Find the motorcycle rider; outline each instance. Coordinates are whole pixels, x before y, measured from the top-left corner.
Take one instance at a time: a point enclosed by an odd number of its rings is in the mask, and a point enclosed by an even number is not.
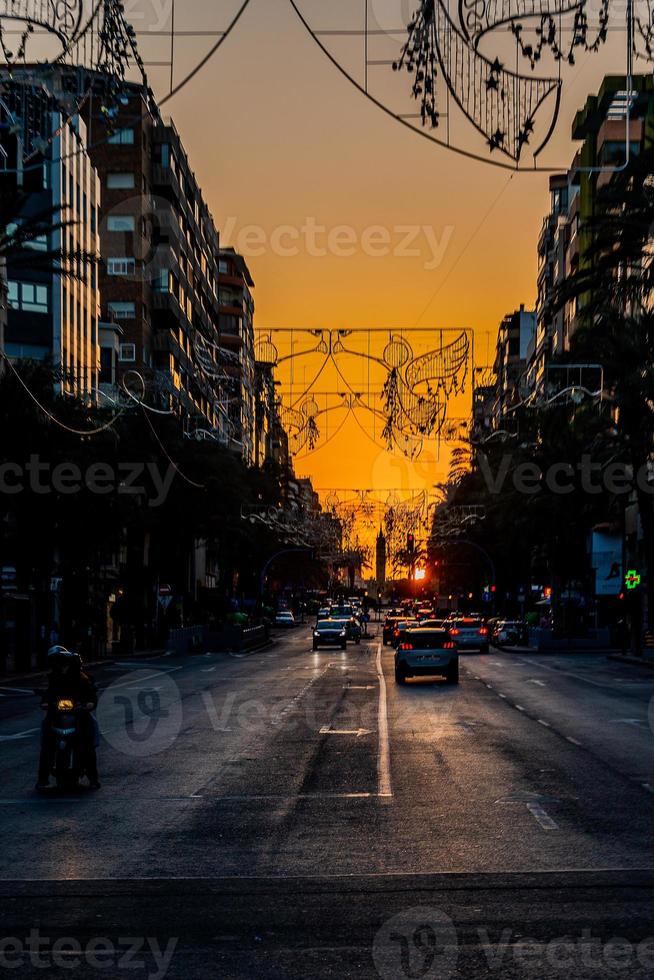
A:
[[[61,699],[72,699],[76,704],[80,704],[87,710],[80,714],[79,722],[83,748],[84,769],[89,780],[90,788],[95,790],[101,788],[98,777],[96,752],[97,736],[97,723],[90,713],[97,707],[97,693],[93,680],[83,669],[82,658],[59,644],[48,649],[47,660],[50,671],[47,690],[42,691],[42,708],[47,709],[52,702]],[[47,726],[47,720],[43,720],[37,790],[43,790],[48,787],[53,757],[52,739]]]

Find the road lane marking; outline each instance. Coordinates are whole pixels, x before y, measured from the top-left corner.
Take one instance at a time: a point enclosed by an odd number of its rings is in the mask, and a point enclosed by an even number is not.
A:
[[[542,681],[537,679],[530,679],[526,682],[531,683],[542,687],[546,687],[546,683]]]
[[[376,663],[379,686],[378,725],[378,796],[387,803],[392,797],[389,735],[386,686],[382,663],[382,644],[378,643]]]
[[[550,723],[542,719],[537,719],[538,723],[545,727],[550,728],[552,728],[551,727]]]
[[[13,734],[12,735],[0,736],[0,742],[15,741],[27,738],[36,733],[40,731],[40,727]]]
[[[573,737],[570,736],[566,736],[566,740],[575,745],[579,747],[581,747],[582,743],[577,740]]]
[[[329,726],[325,726],[319,730],[319,734],[324,735],[331,735],[352,736],[361,737],[365,735],[373,734],[372,730],[360,728],[355,730],[340,730],[334,729]]]
[[[0,687],[0,691],[6,691],[14,693],[22,693],[27,694],[34,695],[34,689],[28,689],[13,687]]]
[[[550,831],[559,829],[558,825],[546,812],[538,803],[528,803],[527,808],[532,815],[538,822],[541,827],[545,830]]]
[[[515,704],[514,707],[519,711],[524,712],[525,710],[526,709],[522,706],[518,704]]]
[[[160,677],[162,673],[169,674],[183,669],[182,665],[177,667],[167,668],[164,670],[159,670],[144,677],[139,678],[138,683],[139,686],[149,679]],[[114,690],[121,687],[135,684],[134,683],[134,679],[130,678],[124,681],[116,683],[112,683],[106,688],[101,688],[101,690]]]
[[[505,695],[506,694],[500,693],[498,695],[501,699],[505,699],[508,697]]]
[[[609,719],[609,723],[614,724],[624,724],[632,726],[646,725],[647,721],[646,719],[624,718],[616,718],[614,719]]]

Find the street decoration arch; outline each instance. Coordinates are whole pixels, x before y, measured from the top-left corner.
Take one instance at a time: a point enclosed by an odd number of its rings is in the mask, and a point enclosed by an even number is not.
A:
[[[399,452],[412,459],[419,456],[426,441],[449,435],[447,406],[449,397],[465,393],[472,357],[472,332],[465,329],[423,331],[415,330],[394,331],[357,329],[278,330],[258,330],[255,348],[256,361],[272,370],[284,364],[288,368],[311,359],[311,378],[299,387],[281,388],[279,408],[283,423],[289,434],[290,448],[294,455],[312,452],[336,437],[349,418],[353,418],[368,437],[390,451]],[[363,361],[369,378],[372,366],[380,383],[375,387],[352,376],[351,365]],[[416,353],[411,342],[412,333],[424,340],[425,332],[435,346],[424,353]],[[338,413],[341,423],[324,439],[321,424],[327,417]],[[293,335],[290,352],[282,355],[274,338],[279,334]],[[328,367],[335,373],[335,387],[323,391],[324,377]],[[353,338],[359,338],[359,350]]]
[[[634,55],[651,62],[654,57],[654,0],[627,0],[625,5],[602,0],[591,10],[590,0],[459,0],[451,5],[445,0],[413,0],[413,15],[402,25],[401,4],[387,5],[396,12],[392,21],[379,16],[383,0],[362,0],[345,14],[336,12],[330,20],[316,0],[289,0],[301,22],[330,61],[359,91],[389,115],[439,145],[468,157],[509,169],[557,170],[561,167],[541,163],[541,155],[555,133],[567,79],[566,69],[576,65],[580,55],[596,55],[605,45],[611,32],[624,38],[624,75],[630,76]],[[401,79],[399,91],[388,82],[391,68]],[[355,58],[350,41],[354,38],[362,42]]]

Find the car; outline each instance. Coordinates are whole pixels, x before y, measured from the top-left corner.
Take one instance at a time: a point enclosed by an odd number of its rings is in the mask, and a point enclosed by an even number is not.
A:
[[[329,619],[331,616],[331,608],[325,607],[319,610],[317,614],[317,620],[318,622],[322,620]]]
[[[418,627],[419,624],[417,620],[412,618],[411,619],[405,618],[406,619],[399,620],[394,627],[391,642],[391,643],[396,649],[402,640],[405,633],[409,629]]]
[[[420,627],[426,629],[438,630],[443,629],[447,629],[446,621],[442,619],[428,618],[420,621]]]
[[[404,634],[395,654],[395,682],[403,686],[410,677],[443,676],[447,683],[455,685],[459,683],[459,654],[455,644],[447,630],[436,630],[419,627],[407,630]]]
[[[480,618],[461,617],[453,620],[448,626],[450,636],[455,642],[459,651],[477,650],[481,653],[485,654],[489,652],[489,631]]]
[[[391,643],[393,636],[393,632],[397,624],[403,617],[402,613],[394,612],[396,613],[387,615],[383,625],[382,636],[384,645],[387,645]]]
[[[347,617],[335,617],[333,617],[334,622],[339,622],[343,624],[345,628],[348,640],[355,642],[357,645],[360,644],[362,635],[362,629],[358,620],[355,616]]]
[[[500,621],[493,626],[492,635],[494,641],[502,645],[509,646],[515,646],[523,642],[524,632],[524,627],[522,623],[518,621]]]
[[[416,613],[416,618],[422,621],[422,620],[431,619],[433,616],[433,611],[431,607],[420,607]]]
[[[349,604],[340,604],[332,606],[331,611],[331,618],[349,618],[355,614],[354,608]]]
[[[276,614],[275,621],[275,625],[278,627],[287,628],[291,628],[296,625],[295,618],[292,612],[288,611],[281,611]]]
[[[328,619],[319,621],[313,631],[313,650],[317,651],[320,646],[339,646],[343,651],[347,646],[347,632],[345,622],[340,620]]]

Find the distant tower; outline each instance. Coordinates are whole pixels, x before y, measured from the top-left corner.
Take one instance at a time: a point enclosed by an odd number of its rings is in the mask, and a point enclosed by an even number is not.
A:
[[[379,590],[383,590],[386,582],[386,564],[387,560],[386,539],[381,529],[380,530],[376,542],[376,576],[377,586]]]

